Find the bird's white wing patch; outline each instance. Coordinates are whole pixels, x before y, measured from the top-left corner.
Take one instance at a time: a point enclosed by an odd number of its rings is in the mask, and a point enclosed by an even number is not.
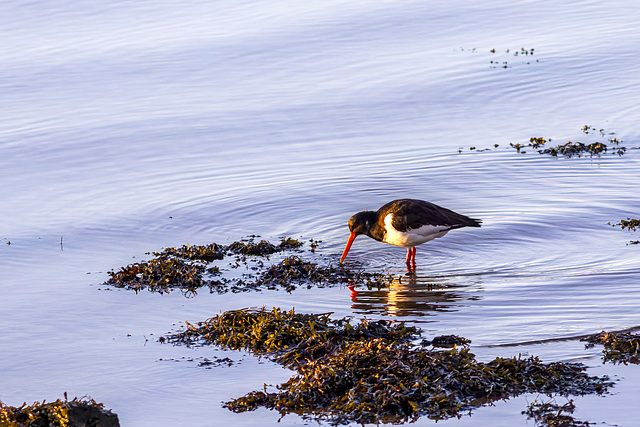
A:
[[[384,219],[384,223],[386,231],[384,242],[394,245],[404,247],[412,247],[443,236],[448,232],[450,227],[446,226],[440,226],[426,225],[419,228],[409,230],[406,232],[401,232],[392,227],[393,215],[391,212]]]

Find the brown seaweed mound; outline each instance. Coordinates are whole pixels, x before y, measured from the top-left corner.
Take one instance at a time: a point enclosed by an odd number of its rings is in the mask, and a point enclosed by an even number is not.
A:
[[[154,258],[148,261],[134,263],[108,273],[110,277],[105,284],[138,292],[145,289],[153,292],[166,293],[176,289],[187,295],[194,295],[201,288],[208,288],[210,292],[220,293],[283,289],[290,292],[299,286],[314,287],[324,287],[349,283],[370,286],[380,286],[388,282],[388,276],[378,273],[357,272],[342,265],[322,265],[304,260],[298,256],[289,256],[269,266],[262,260],[272,254],[299,249],[303,244],[297,240],[284,237],[277,246],[265,240],[256,242],[253,236],[225,246],[214,243],[206,245],[184,245],[179,248],[166,248],[160,252],[153,252]],[[230,277],[218,266],[210,266],[211,262],[223,259],[229,254],[235,258],[229,265],[229,269],[244,267],[246,271],[241,277]],[[312,240],[310,252],[315,252],[318,243]]]
[[[110,411],[104,409],[103,405],[88,397],[82,398],[75,398],[70,401],[65,396],[65,400],[58,399],[54,402],[35,402],[30,405],[24,404],[19,407],[11,407],[0,402],[0,427],[19,427],[28,426],[37,427],[41,426],[58,427],[100,426],[105,427],[120,427],[118,416]]]
[[[247,350],[257,354],[277,354],[279,360],[288,365],[295,366],[317,358],[317,354],[313,354],[318,345],[336,344],[340,342],[352,342],[377,338],[383,338],[394,341],[405,341],[418,337],[419,333],[415,327],[409,327],[400,322],[381,320],[375,322],[364,319],[354,326],[349,319],[331,319],[330,313],[318,314],[295,313],[295,310],[286,311],[276,308],[269,310],[263,307],[259,309],[244,309],[228,311],[194,325],[186,322],[187,330],[168,337],[166,341],[178,344],[195,345],[213,344],[235,350]],[[296,353],[295,363],[288,350],[294,347]]]
[[[334,424],[354,422],[363,423],[398,423],[416,419],[421,416],[437,419],[453,417],[489,402],[530,392],[575,394],[600,393],[606,390],[606,381],[585,374],[583,365],[560,363],[545,364],[535,357],[527,358],[499,358],[487,363],[478,362],[468,349],[441,351],[417,348],[408,344],[396,344],[380,338],[375,340],[359,341],[338,346],[328,355],[300,367],[297,375],[278,387],[278,392],[255,391],[226,403],[226,407],[236,412],[252,410],[262,406],[284,413],[297,413],[309,418],[326,420]]]
[[[174,258],[189,260],[198,260],[208,262],[223,259],[227,249],[225,246],[214,243],[204,245],[184,245],[179,248],[171,247],[173,248],[165,248],[165,250],[161,252],[152,252],[156,257],[165,258],[173,257]]]
[[[161,293],[168,292],[171,288],[178,287],[186,291],[200,288],[206,284],[203,274],[206,267],[200,263],[191,263],[182,259],[169,256],[162,255],[145,262],[135,263],[121,268],[117,271],[107,272],[111,277],[105,283],[116,287],[129,289],[137,292],[144,289]]]
[[[453,417],[487,403],[529,392],[571,394],[603,393],[612,383],[606,378],[587,376],[584,365],[572,363],[542,363],[537,357],[497,358],[487,363],[478,362],[467,347],[442,351],[431,346],[414,344],[421,332],[400,322],[383,320],[373,321],[363,319],[354,326],[349,319],[332,320],[328,314],[303,314],[277,309],[233,310],[194,325],[187,324],[187,330],[168,337],[167,341],[177,344],[213,344],[232,349],[241,349],[263,355],[296,371],[294,375],[275,392],[255,391],[224,404],[232,411],[241,412],[264,407],[277,410],[282,414],[296,413],[308,419],[324,420],[334,424],[351,423],[399,423],[425,416],[435,419]]]
[[[367,286],[375,286],[382,285],[385,281],[390,280],[385,276],[381,274],[362,272],[358,273],[342,265],[334,266],[321,266],[316,263],[307,262],[296,256],[291,256],[284,259],[279,263],[271,266],[261,273],[253,284],[258,287],[264,287],[268,289],[273,289],[279,286],[283,287],[285,290],[290,291],[296,288],[295,284],[302,284],[309,288],[313,286],[322,287],[339,284],[354,283],[363,284]]]

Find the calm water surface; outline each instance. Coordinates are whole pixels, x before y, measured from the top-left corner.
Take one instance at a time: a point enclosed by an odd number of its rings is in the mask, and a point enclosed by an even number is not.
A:
[[[123,426],[274,425],[280,416],[265,410],[238,415],[221,408],[220,402],[289,378],[291,372],[249,355],[212,348],[191,349],[158,344],[159,335],[230,309],[262,305],[347,316],[400,319],[420,325],[426,337],[452,333],[468,337],[479,359],[532,353],[547,361],[578,361],[590,365],[590,373],[619,379],[611,395],[575,398],[577,418],[607,425],[637,426],[638,367],[601,365],[599,348],[587,349],[577,341],[525,343],[640,326],[640,246],[626,244],[639,236],[606,224],[638,215],[640,171],[639,9],[631,1],[389,2],[332,1],[310,6],[279,2],[70,2],[62,1],[0,4],[0,110],[0,401],[10,404],[88,394],[118,413]],[[135,294],[102,286],[109,270],[146,258],[145,252],[183,244],[228,243],[253,233],[273,241],[284,235],[322,240],[318,255],[336,262],[347,239],[347,219],[358,210],[373,209],[398,197],[423,198],[484,221],[483,228],[458,230],[419,248],[416,280],[404,277],[404,250],[359,237],[347,259],[401,278],[386,289],[363,291],[353,300],[344,287],[235,295]],[[597,158],[552,158],[532,151],[520,155],[508,145],[543,136],[555,143],[604,141],[615,135],[629,151],[621,157],[609,153]],[[536,397],[528,395],[481,409],[444,425],[532,426],[520,412]],[[234,366],[206,369],[197,365],[205,357],[231,357]],[[605,129],[607,136],[581,133],[584,124]],[[304,425],[298,416],[286,416],[278,425]]]

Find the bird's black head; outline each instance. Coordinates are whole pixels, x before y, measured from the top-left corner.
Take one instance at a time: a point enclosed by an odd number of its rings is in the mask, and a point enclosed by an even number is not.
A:
[[[363,211],[354,215],[350,218],[348,223],[351,234],[352,233],[359,235],[363,234],[368,235],[372,226],[373,226],[376,220],[376,212],[372,211]]]

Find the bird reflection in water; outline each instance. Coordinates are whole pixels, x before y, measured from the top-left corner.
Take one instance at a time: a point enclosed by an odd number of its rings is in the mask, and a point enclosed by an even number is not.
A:
[[[453,278],[421,276],[413,274],[394,276],[387,287],[373,288],[348,286],[352,303],[351,307],[361,314],[384,314],[392,316],[427,316],[442,312],[458,311],[461,302],[481,299],[477,292],[480,286],[476,283],[470,282],[461,285],[459,276],[454,283]]]

